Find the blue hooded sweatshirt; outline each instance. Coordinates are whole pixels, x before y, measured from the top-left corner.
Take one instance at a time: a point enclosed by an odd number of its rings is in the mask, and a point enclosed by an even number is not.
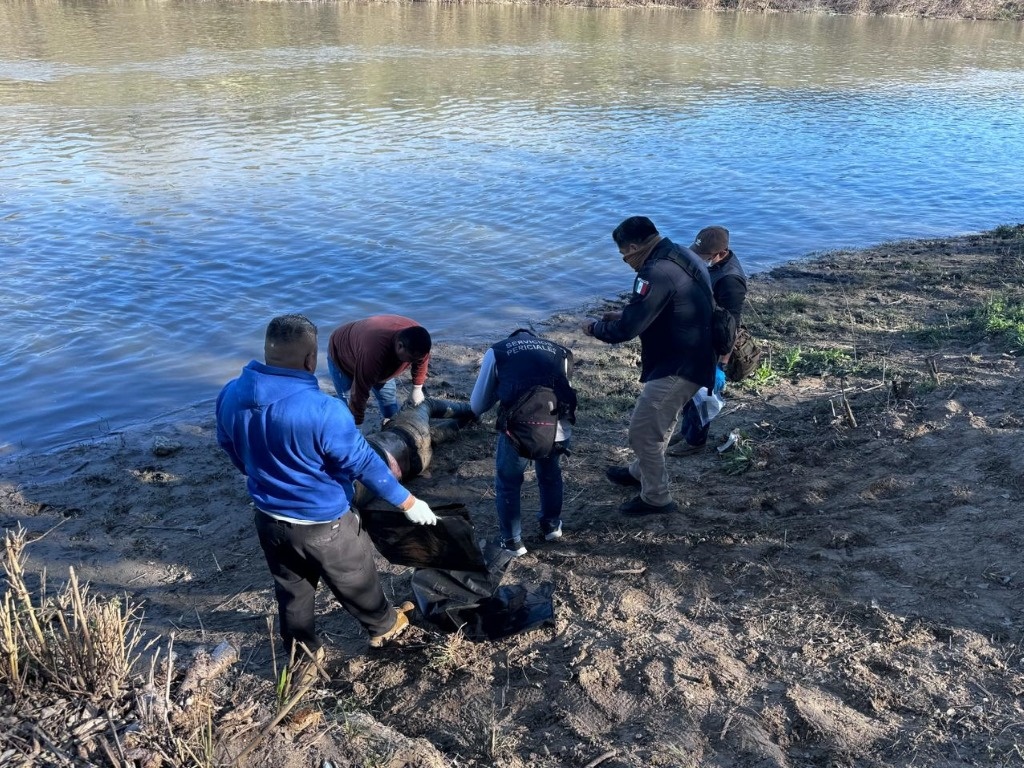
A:
[[[361,435],[346,405],[320,391],[316,377],[305,371],[270,366],[253,360],[243,370],[241,376],[225,385],[216,402],[217,440],[237,468],[248,477],[247,488],[257,508],[274,515],[309,522],[331,521],[348,511],[354,492],[354,479],[396,507],[409,495]]]

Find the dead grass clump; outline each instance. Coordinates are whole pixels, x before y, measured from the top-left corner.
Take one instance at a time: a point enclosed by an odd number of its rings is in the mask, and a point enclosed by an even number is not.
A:
[[[40,688],[87,698],[93,701],[119,696],[128,688],[130,672],[137,661],[142,638],[141,615],[136,605],[116,599],[104,600],[88,595],[88,585],[80,585],[72,567],[69,580],[55,595],[47,596],[44,574],[34,601],[25,579],[25,531],[20,528],[6,533],[3,563],[7,586],[0,609],[0,684],[4,693],[17,703]]]
[[[427,667],[438,672],[444,680],[459,670],[466,669],[471,663],[474,657],[474,650],[471,642],[465,636],[461,630],[447,635],[439,643],[428,651],[429,660]]]
[[[43,573],[36,588],[30,588],[25,569],[26,532],[20,527],[5,532],[2,565],[7,585],[0,602],[0,719],[9,724],[0,735],[0,755],[6,764],[42,765],[103,764],[121,765],[214,766],[225,753],[216,745],[214,717],[215,705],[206,683],[237,659],[237,651],[229,646],[197,655],[172,699],[172,683],[179,673],[170,646],[161,665],[159,649],[151,658],[147,679],[136,672],[149,645],[144,643],[141,608],[130,601],[89,595],[89,585],[80,583],[72,567],[68,581],[50,594]]]

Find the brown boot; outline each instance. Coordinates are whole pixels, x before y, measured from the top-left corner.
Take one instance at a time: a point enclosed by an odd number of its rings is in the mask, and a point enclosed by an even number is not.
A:
[[[313,683],[321,672],[326,656],[326,649],[321,646],[310,656],[302,651],[302,658],[295,661],[291,673],[292,690],[304,687],[308,684]]]
[[[412,602],[407,601],[396,607],[396,618],[394,623],[390,629],[379,635],[371,636],[369,642],[370,648],[380,648],[400,635],[410,624],[407,614],[415,609]]]

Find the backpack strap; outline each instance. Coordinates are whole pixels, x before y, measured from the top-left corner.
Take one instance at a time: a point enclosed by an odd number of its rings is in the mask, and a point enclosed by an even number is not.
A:
[[[700,285],[706,296],[709,300],[713,309],[717,306],[709,280],[705,281],[700,273],[694,269],[693,265],[673,251],[662,257],[670,260],[681,268],[696,282]]]

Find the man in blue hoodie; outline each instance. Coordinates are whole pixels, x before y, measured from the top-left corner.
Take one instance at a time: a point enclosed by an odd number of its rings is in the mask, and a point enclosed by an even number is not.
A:
[[[411,602],[394,608],[383,593],[373,559],[372,547],[351,504],[355,480],[404,512],[414,523],[435,524],[438,520],[428,505],[405,490],[362,436],[344,403],[321,392],[315,375],[318,353],[317,328],[303,315],[286,315],[274,318],[266,328],[264,364],[253,360],[221,391],[216,404],[218,442],[247,481],[247,488],[255,506],[255,527],[274,581],[282,636],[286,649],[302,659],[301,645],[316,658],[323,658],[314,618],[314,596],[321,579],[344,608],[369,632],[371,647],[380,647],[406,629]]]

